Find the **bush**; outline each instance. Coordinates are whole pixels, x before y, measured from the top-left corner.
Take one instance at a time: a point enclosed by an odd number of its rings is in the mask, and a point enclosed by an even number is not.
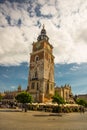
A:
[[[62,108],[60,106],[57,106],[53,107],[53,108],[52,112],[57,113],[58,113],[62,112]]]

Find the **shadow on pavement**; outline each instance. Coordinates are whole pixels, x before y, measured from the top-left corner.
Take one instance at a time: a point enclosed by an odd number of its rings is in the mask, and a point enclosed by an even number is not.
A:
[[[36,117],[41,117],[54,116],[58,116],[62,117],[62,114],[52,114],[54,113],[50,114],[46,115],[48,114],[42,114],[32,115]]]
[[[19,110],[15,109],[0,109],[0,112],[22,112],[22,110],[21,110],[17,109]]]

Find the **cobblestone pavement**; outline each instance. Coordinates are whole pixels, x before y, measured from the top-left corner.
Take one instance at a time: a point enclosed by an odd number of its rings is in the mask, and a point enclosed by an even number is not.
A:
[[[87,113],[86,111],[83,115],[83,113],[75,113],[61,114],[63,115],[59,114],[59,115],[51,113],[45,112],[28,111],[28,112],[24,113],[26,112],[15,111],[17,112],[13,111],[1,111],[0,109],[0,130],[87,130]]]

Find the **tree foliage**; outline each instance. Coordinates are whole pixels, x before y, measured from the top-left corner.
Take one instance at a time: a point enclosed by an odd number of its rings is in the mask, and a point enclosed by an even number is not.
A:
[[[87,107],[87,101],[83,100],[85,99],[80,99],[80,98],[76,100],[76,103],[85,107]]]
[[[15,99],[19,102],[24,104],[25,103],[32,103],[32,96],[28,93],[26,92],[22,92],[16,96]]]
[[[1,94],[0,93],[0,102],[2,98]]]
[[[65,103],[64,99],[57,93],[55,93],[55,95],[51,98],[53,99],[52,102],[59,104],[57,105],[64,104]]]

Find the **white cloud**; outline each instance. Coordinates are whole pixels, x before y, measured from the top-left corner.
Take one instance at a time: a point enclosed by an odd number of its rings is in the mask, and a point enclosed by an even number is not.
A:
[[[57,11],[53,5],[48,7],[48,5],[44,5],[41,9],[41,13],[44,15],[50,15],[48,14],[54,15],[58,12]]]
[[[86,18],[87,12],[87,1],[76,0],[74,3],[73,0],[68,1],[66,0],[59,0],[55,1],[51,0],[48,1],[44,0],[42,1],[38,0],[36,4],[36,0],[32,5],[31,12],[33,17],[30,17],[30,12],[26,10],[30,7],[29,3],[25,3],[21,4],[17,3],[12,3],[7,2],[4,4],[0,4],[0,64],[9,65],[18,65],[23,62],[28,62],[29,60],[29,55],[31,52],[32,48],[31,44],[35,41],[37,40],[37,36],[38,36],[41,30],[41,27],[39,30],[37,26],[36,26],[39,21],[39,24],[45,24],[47,32],[47,34],[50,38],[49,42],[53,45],[54,49],[55,63],[71,63],[75,62],[78,63],[87,62],[87,16]],[[41,11],[41,16],[38,17],[36,14],[35,9],[38,3],[41,4],[39,11]],[[19,18],[20,19],[21,19],[20,27],[17,26]],[[10,18],[10,26],[9,24],[9,20],[5,19],[8,15]],[[48,18],[46,17],[50,14],[52,17]]]
[[[75,66],[75,65],[71,68],[69,69],[72,71],[77,71],[80,67],[79,66]]]
[[[2,77],[9,78],[9,76],[5,74],[2,75],[4,76]]]
[[[10,86],[10,88],[14,90],[18,88],[15,86]]]

